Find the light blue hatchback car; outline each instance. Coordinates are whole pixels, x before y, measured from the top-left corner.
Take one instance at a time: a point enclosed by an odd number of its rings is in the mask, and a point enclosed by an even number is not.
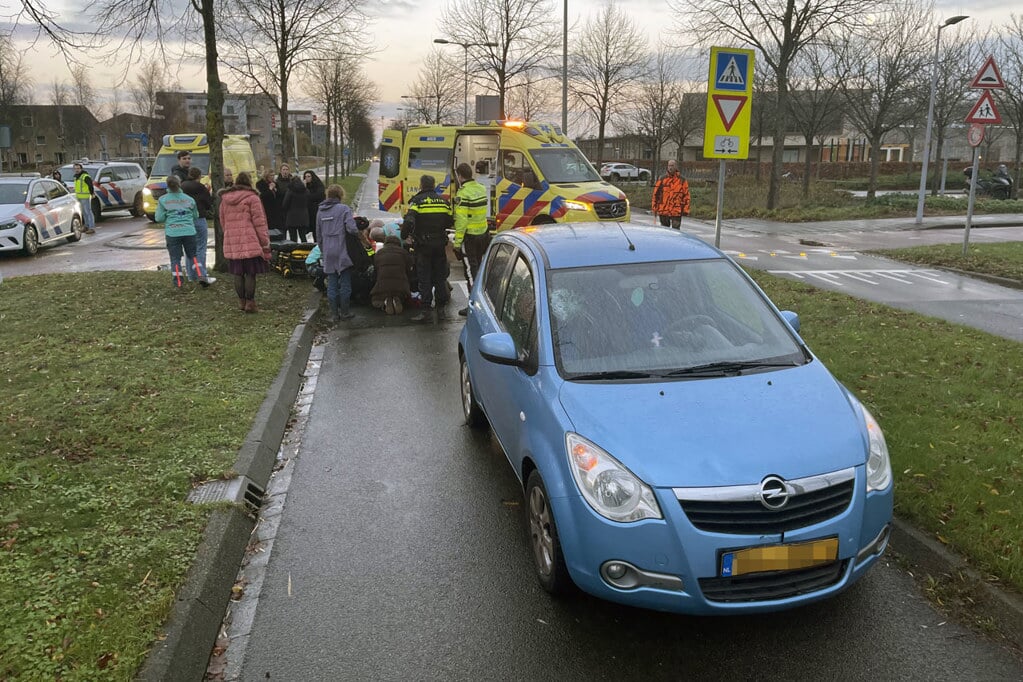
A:
[[[478,426],[490,424],[522,484],[535,569],[542,586],[555,594],[573,584],[598,597],[641,607],[682,613],[715,614],[777,610],[825,598],[842,591],[865,573],[887,547],[892,516],[892,476],[886,442],[876,420],[832,375],[801,341],[797,315],[778,311],[754,282],[728,257],[699,240],[672,230],[642,226],[593,223],[552,225],[504,232],[494,239],[470,295],[469,313],[459,341],[462,403],[467,423]]]

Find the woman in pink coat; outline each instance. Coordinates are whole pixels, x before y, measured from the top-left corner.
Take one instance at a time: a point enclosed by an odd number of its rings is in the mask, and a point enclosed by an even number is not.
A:
[[[270,246],[266,216],[259,194],[253,189],[250,174],[243,172],[236,177],[233,185],[221,191],[219,195],[220,201],[219,214],[224,237],[223,242],[224,255],[228,262],[228,270],[233,276],[240,309],[247,313],[256,313],[255,294],[256,274],[269,272]]]

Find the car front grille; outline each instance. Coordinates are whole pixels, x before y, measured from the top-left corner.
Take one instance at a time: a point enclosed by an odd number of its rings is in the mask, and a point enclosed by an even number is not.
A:
[[[680,504],[689,521],[699,530],[718,533],[755,535],[776,534],[809,526],[831,519],[844,511],[851,503],[855,481],[851,479],[830,486],[791,496],[785,506],[778,510],[769,510],[756,500],[736,500],[720,501],[679,499]]]
[[[835,561],[830,563],[805,569],[790,571],[779,571],[746,575],[735,577],[703,578],[698,581],[702,593],[708,601],[721,602],[750,602],[783,599],[822,590],[837,583],[844,573],[847,561]]]
[[[158,199],[167,193],[167,190],[163,188],[158,188],[156,189],[151,189],[153,200]]]
[[[615,201],[598,202],[593,205],[597,218],[603,220],[624,220],[628,212],[628,202],[625,200],[613,200]]]

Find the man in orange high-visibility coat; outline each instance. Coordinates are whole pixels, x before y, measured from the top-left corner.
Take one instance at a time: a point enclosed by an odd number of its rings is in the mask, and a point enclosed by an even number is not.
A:
[[[675,160],[669,160],[667,164],[667,173],[658,180],[653,190],[652,205],[654,213],[659,218],[661,226],[680,229],[682,216],[688,216],[690,209],[690,193],[687,181],[680,174]]]

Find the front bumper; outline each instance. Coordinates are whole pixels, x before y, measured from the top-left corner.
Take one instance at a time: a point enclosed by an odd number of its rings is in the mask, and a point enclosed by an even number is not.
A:
[[[0,252],[5,251],[14,251],[23,249],[23,245],[25,226],[20,224],[0,230]]]
[[[863,467],[857,469],[853,500],[843,512],[824,522],[785,533],[755,536],[700,531],[690,523],[670,488],[654,490],[665,518],[628,524],[613,523],[597,515],[579,495],[551,499],[563,551],[572,578],[581,589],[603,599],[655,610],[691,614],[731,614],[780,610],[824,599],[843,591],[865,574],[886,548],[892,513],[892,489],[866,494]],[[836,562],[807,569],[753,573],[733,578],[721,576],[720,559],[722,551],[767,545],[798,543],[833,537],[838,538],[838,557]],[[608,563],[621,562],[637,570],[618,582],[612,578],[621,568],[617,567],[608,575]],[[625,584],[627,589],[616,587],[611,583]],[[635,588],[629,578],[637,578]]]

